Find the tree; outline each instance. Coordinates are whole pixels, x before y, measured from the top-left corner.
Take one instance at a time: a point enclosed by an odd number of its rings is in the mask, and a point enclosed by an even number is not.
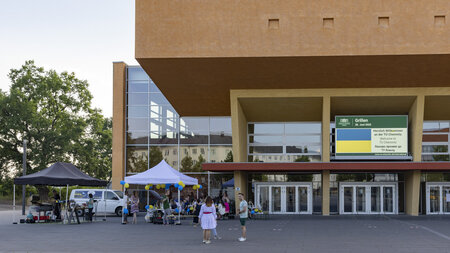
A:
[[[297,157],[294,162],[310,162],[310,158],[307,156],[299,156],[301,157]]]
[[[192,171],[195,172],[202,172],[202,164],[206,161],[201,154],[198,157],[198,162],[197,160],[192,168]]]
[[[163,160],[163,156],[162,152],[159,147],[151,146],[150,149],[150,165],[149,163],[150,168],[151,168],[158,164]]]
[[[227,155],[224,161],[225,162],[233,162],[233,154],[231,150],[227,153]]]
[[[181,171],[184,172],[188,172],[192,171],[193,163],[193,162],[192,158],[188,155],[184,157],[181,162]]]
[[[9,174],[14,176],[21,171],[22,161],[22,143],[24,139],[28,139],[27,154],[27,173],[31,174],[41,170],[58,161],[73,163],[85,172],[104,179],[108,179],[111,165],[111,120],[102,117],[99,110],[91,108],[92,96],[88,89],[87,81],[76,78],[74,73],[63,72],[58,74],[55,70],[46,71],[42,68],[35,65],[33,61],[27,61],[20,69],[11,69],[9,76],[11,83],[9,93],[0,92],[0,152],[0,162],[3,170],[7,170]],[[45,196],[45,188],[40,187],[44,192],[40,192],[41,197]]]

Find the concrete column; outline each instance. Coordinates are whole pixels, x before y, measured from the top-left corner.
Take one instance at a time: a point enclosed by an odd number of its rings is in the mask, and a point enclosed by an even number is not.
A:
[[[420,182],[421,174],[420,170],[413,170],[415,171],[410,171],[405,173],[405,210],[406,214],[413,216],[418,216],[419,212],[419,208],[420,186]]]
[[[245,197],[246,200],[248,200],[248,194],[247,183],[248,181],[247,172],[241,171],[236,171],[234,172],[235,192],[235,205],[236,211],[239,206],[240,202],[238,199],[238,193],[243,193]]]
[[[330,96],[323,96],[322,113],[322,162],[330,162],[330,103]],[[321,182],[322,182],[321,186],[322,190],[322,215],[326,216],[329,215],[330,199],[330,172],[330,170],[322,171],[322,178]]]
[[[233,93],[233,91],[230,91],[231,114],[232,128],[233,155],[233,162],[248,162],[247,151],[247,120],[242,107],[237,97]],[[238,208],[240,203],[237,196],[238,193],[243,193],[246,199],[248,199],[247,182],[247,172],[241,171],[234,171],[235,191],[235,207]],[[235,190],[239,188],[239,191]]]
[[[113,62],[113,108],[112,131],[112,189],[118,190],[122,189],[120,182],[123,178],[125,174],[125,107],[126,107],[125,103],[126,71],[126,64],[123,62]]]
[[[329,170],[325,170],[323,171],[322,172],[322,215],[327,216],[330,214],[330,172]]]
[[[408,115],[409,121],[410,137],[409,142],[410,144],[409,149],[412,154],[414,162],[421,162],[422,144],[423,125],[424,113],[424,108],[425,100],[424,95],[418,95],[415,101],[411,107]],[[420,184],[421,170],[408,171],[410,172],[405,173],[405,211],[407,215],[417,216],[419,213],[420,189]]]

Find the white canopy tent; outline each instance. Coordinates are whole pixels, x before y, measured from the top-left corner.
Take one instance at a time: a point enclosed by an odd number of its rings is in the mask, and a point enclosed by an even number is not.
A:
[[[197,185],[198,181],[196,178],[190,177],[174,169],[163,159],[161,162],[152,168],[144,172],[135,175],[129,176],[124,178],[125,183],[132,184],[142,185],[155,184],[177,184],[181,181],[186,185]],[[178,204],[181,205],[180,200],[180,190],[178,190]],[[180,223],[180,210],[178,213],[178,218]]]

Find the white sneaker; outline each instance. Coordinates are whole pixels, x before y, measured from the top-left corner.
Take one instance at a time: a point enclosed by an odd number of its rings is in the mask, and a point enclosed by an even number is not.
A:
[[[208,240],[204,243],[206,244],[210,244],[211,242],[212,241]]]
[[[206,240],[203,240],[203,243],[206,243]]]
[[[246,241],[246,238],[241,237],[239,238],[237,239],[242,242]]]
[[[219,239],[217,240],[223,239],[219,236],[214,236],[214,239],[216,240]]]

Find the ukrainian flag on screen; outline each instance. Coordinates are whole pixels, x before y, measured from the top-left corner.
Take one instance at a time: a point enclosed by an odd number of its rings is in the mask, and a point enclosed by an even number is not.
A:
[[[336,142],[336,153],[371,153],[371,129],[340,129],[337,131]]]

